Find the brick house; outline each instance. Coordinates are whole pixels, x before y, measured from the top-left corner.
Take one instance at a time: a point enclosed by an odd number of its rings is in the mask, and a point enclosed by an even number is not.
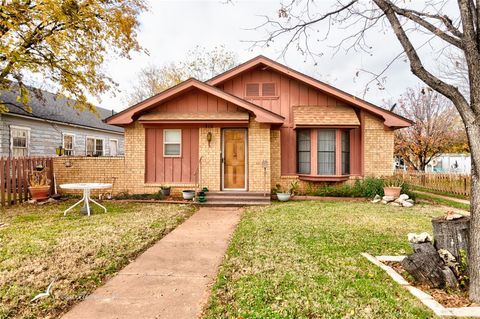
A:
[[[412,122],[396,114],[376,106],[262,56],[259,56],[205,82],[190,79],[106,119],[108,124],[125,128],[125,157],[122,163],[112,164],[123,168],[124,176],[119,178],[117,185],[132,192],[150,192],[158,190],[158,186],[167,184],[178,189],[205,186],[214,191],[226,190],[260,192],[268,191],[277,184],[287,186],[293,179],[302,182],[343,182],[367,176],[380,176],[391,175],[393,171],[393,156],[394,130],[410,126]]]

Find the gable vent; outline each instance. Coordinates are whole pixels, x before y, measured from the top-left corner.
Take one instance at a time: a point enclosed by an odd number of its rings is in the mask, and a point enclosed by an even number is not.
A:
[[[251,97],[255,96],[256,97],[260,96],[260,87],[259,83],[247,83],[246,86],[246,96]]]
[[[276,90],[275,83],[263,83],[262,86],[262,96],[267,97],[272,97],[276,96]]]

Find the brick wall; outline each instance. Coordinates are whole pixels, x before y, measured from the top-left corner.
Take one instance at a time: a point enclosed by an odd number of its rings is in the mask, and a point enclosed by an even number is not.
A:
[[[270,169],[271,163],[270,150],[270,126],[258,123],[253,119],[251,119],[249,124],[248,135],[248,190],[250,191],[269,192],[271,188],[271,174]],[[262,161],[267,160],[267,169],[265,171],[262,165]]]
[[[221,137],[221,132],[220,128],[200,128],[199,133],[199,158],[201,158],[200,173],[200,183],[202,187],[208,187],[209,190],[214,191],[219,191],[221,187]],[[210,131],[212,135],[212,139],[209,146],[207,140],[207,135]]]
[[[393,163],[394,141],[394,131],[385,127],[383,123],[383,119],[376,117],[365,112],[364,143],[364,176],[389,176],[393,174]]]

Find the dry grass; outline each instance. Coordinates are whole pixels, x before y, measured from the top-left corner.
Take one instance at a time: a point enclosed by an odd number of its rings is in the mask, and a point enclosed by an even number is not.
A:
[[[97,209],[90,218],[74,213],[64,217],[62,212],[69,203],[64,203],[59,205],[31,206],[19,206],[0,211],[0,221],[8,224],[0,229],[0,318],[56,318],[73,304],[82,299],[136,256],[170,231],[192,214],[194,210],[191,206],[183,205],[127,204],[107,204],[108,213],[104,214]],[[43,292],[53,280],[52,297],[43,299],[35,304],[29,301],[37,294]]]
[[[245,212],[231,242],[205,313],[205,318],[409,318],[434,318],[433,314],[414,297],[390,279],[384,271],[374,266],[359,254],[367,251],[374,255],[402,255],[411,252],[407,239],[407,232],[431,231],[431,218],[444,213],[444,209],[427,205],[418,205],[411,209],[355,202],[289,202],[265,208],[254,208]]]

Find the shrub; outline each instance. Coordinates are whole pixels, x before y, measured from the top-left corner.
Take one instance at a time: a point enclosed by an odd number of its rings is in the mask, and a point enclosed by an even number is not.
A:
[[[355,180],[354,185],[344,184],[321,184],[317,187],[310,183],[306,188],[306,195],[341,197],[363,197],[372,198],[376,195],[384,196],[383,188],[385,183],[385,180],[381,178],[371,177],[367,177],[363,180],[359,179]],[[407,184],[402,184],[401,186],[403,194],[408,194],[411,198],[415,199],[415,194],[410,191]]]

